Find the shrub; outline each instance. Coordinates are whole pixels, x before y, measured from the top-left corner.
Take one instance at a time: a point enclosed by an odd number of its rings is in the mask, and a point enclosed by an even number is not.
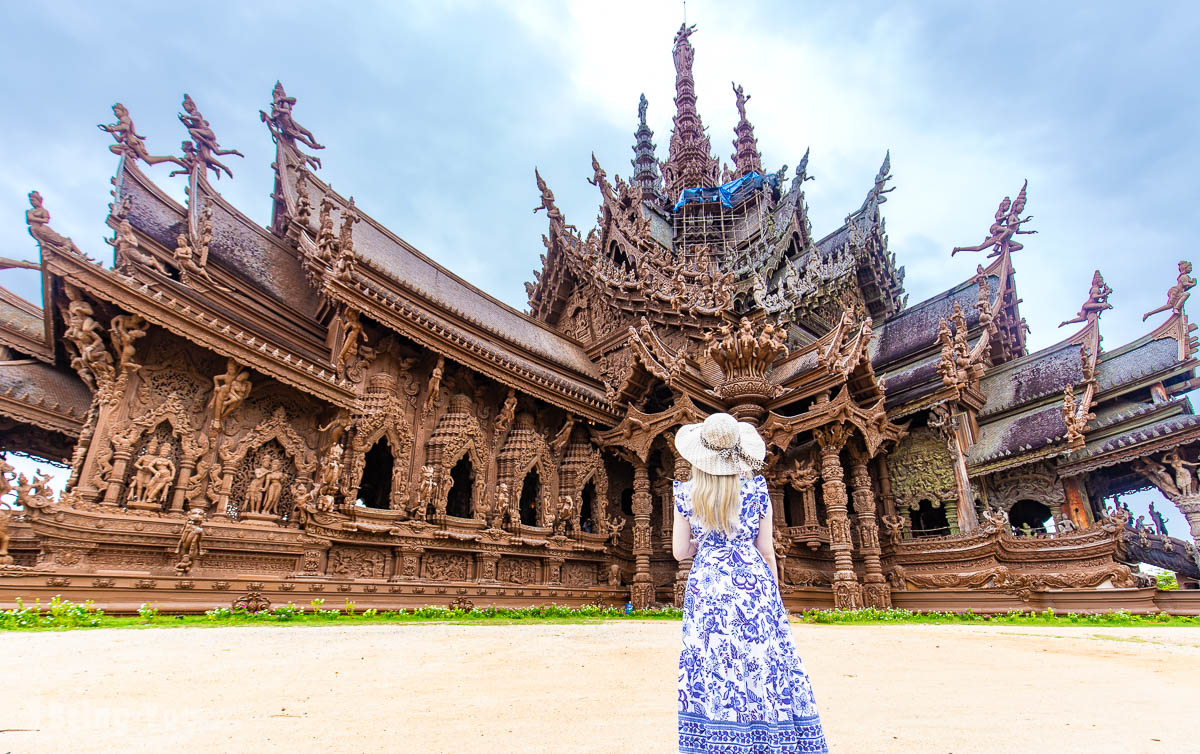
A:
[[[152,622],[159,617],[160,611],[156,608],[152,607],[149,603],[143,603],[138,609],[138,614],[142,621],[149,623]]]
[[[1179,589],[1178,581],[1175,573],[1169,571],[1161,572],[1156,575],[1156,585],[1158,590],[1170,591]]]

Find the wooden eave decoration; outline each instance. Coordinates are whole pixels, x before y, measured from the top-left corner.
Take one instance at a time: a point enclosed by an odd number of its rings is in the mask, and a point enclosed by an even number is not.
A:
[[[773,446],[785,452],[798,434],[838,422],[849,424],[860,431],[869,455],[874,457],[885,442],[897,442],[907,434],[906,427],[892,423],[888,418],[881,397],[874,405],[864,408],[853,400],[847,387],[843,387],[830,401],[816,404],[805,413],[788,417],[770,411],[759,429],[769,447]]]
[[[247,332],[245,327],[233,321],[184,289],[163,285],[154,290],[145,284],[138,286],[133,278],[124,278],[115,271],[104,269],[75,254],[53,254],[47,257],[46,270],[49,276],[67,281],[120,309],[140,315],[150,322],[226,357],[232,358],[280,381],[345,408],[350,408],[356,400],[349,383],[339,383],[330,364],[305,358],[294,352],[287,352]]]
[[[332,297],[356,308],[370,311],[380,323],[435,352],[459,362],[501,383],[542,399],[551,404],[593,420],[608,424],[615,422],[618,416],[609,405],[598,382],[589,392],[582,381],[573,385],[557,373],[561,370],[548,366],[538,366],[536,354],[520,361],[494,347],[493,337],[479,332],[477,326],[460,320],[456,321],[433,311],[428,303],[396,292],[393,285],[386,288],[369,283],[365,277],[358,276],[352,281],[339,281],[329,288]]]
[[[671,408],[652,414],[644,412],[631,405],[626,407],[626,415],[615,427],[606,431],[591,430],[591,436],[595,442],[603,447],[624,449],[632,453],[644,462],[648,460],[651,447],[658,436],[680,425],[701,421],[704,415],[687,394],[677,394],[674,404]]]

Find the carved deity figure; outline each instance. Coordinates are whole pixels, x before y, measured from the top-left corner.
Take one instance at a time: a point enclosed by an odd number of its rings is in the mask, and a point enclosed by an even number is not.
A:
[[[621,587],[621,572],[619,564],[613,563],[609,565],[607,582],[610,587]]]
[[[435,505],[438,487],[436,476],[436,469],[432,466],[426,465],[421,467],[421,480],[418,486],[415,507],[409,512],[413,519],[422,521],[426,520],[429,507]]]
[[[444,372],[445,358],[440,356],[432,371],[429,379],[426,399],[424,405],[423,412],[427,415],[432,413],[437,401]]]
[[[736,101],[736,105],[739,115],[740,120],[746,121],[745,103],[752,97],[744,94],[743,87],[731,81],[731,85],[735,94]]]
[[[566,529],[567,525],[571,523],[574,515],[574,504],[571,496],[563,496],[555,513],[553,524],[555,536],[565,536]]]
[[[106,125],[98,124],[98,128],[112,135],[116,143],[109,146],[110,151],[116,154],[142,160],[151,165],[166,162],[170,162],[178,165],[183,168],[187,167],[181,160],[172,156],[153,156],[149,154],[144,142],[145,137],[138,134],[126,107],[120,103],[112,104],[112,110],[117,119],[116,123]]]
[[[147,484],[145,492],[145,500],[150,502],[165,503],[168,495],[169,489],[175,475],[175,465],[171,460],[169,456],[172,449],[170,443],[165,442],[160,445],[158,454],[152,457],[150,462],[151,476]]]
[[[321,482],[320,486],[323,493],[334,494],[339,488],[342,470],[342,458],[344,450],[341,443],[336,442],[328,449],[321,471]]]
[[[146,499],[150,483],[154,475],[154,463],[157,458],[158,448],[158,442],[156,438],[151,438],[146,447],[144,452],[133,464],[133,477],[130,484],[128,496],[130,500],[139,501]]]
[[[1078,530],[1073,521],[1065,514],[1061,514],[1054,518],[1056,531],[1057,535],[1064,535],[1073,533]]]
[[[169,274],[166,266],[156,257],[142,250],[139,242],[128,220],[122,218],[112,239],[107,242],[115,248],[115,260],[118,270],[125,274],[130,274],[134,265],[150,268],[164,275]]]
[[[205,532],[203,525],[205,514],[202,509],[195,508],[190,511],[182,529],[176,552],[179,559],[175,566],[176,573],[183,575],[189,572],[202,553],[201,546]]]
[[[101,328],[94,316],[94,312],[90,304],[81,298],[75,296],[69,303],[66,313],[66,327],[63,337],[77,349],[77,356],[72,359],[72,365],[89,386],[95,389],[97,376],[111,377],[111,357],[105,348],[101,335]]]
[[[278,458],[270,457],[266,463],[254,469],[253,478],[247,490],[245,512],[250,513],[268,515],[276,515],[278,503],[282,493],[282,488],[285,475],[280,469],[280,462]]]
[[[893,547],[898,545],[903,539],[904,530],[906,521],[904,518],[898,515],[884,515],[882,518],[888,543]]]
[[[1200,463],[1187,462],[1177,448],[1162,456],[1162,462],[1170,466],[1174,471],[1175,486],[1182,497],[1192,496],[1197,492],[1194,473],[1189,469],[1200,466]]]
[[[497,418],[496,429],[496,436],[499,437],[510,427],[514,419],[518,401],[516,395],[515,390],[511,389],[508,392],[501,410]]]
[[[146,320],[138,315],[119,315],[112,318],[111,338],[113,349],[117,356],[118,369],[128,369],[133,372],[139,370],[141,366],[134,362],[135,350],[134,342],[147,334],[149,326]]]
[[[1196,285],[1197,280],[1191,276],[1192,266],[1190,262],[1183,260],[1178,263],[1178,275],[1176,284],[1168,290],[1167,301],[1165,305],[1146,313],[1143,317],[1144,321],[1155,314],[1170,310],[1174,316],[1181,313],[1185,303],[1190,295],[1190,290]]]
[[[42,195],[36,190],[29,193],[28,197],[32,208],[26,211],[26,219],[29,232],[33,238],[40,243],[51,247],[66,248],[70,246],[70,240],[51,230],[49,226],[50,214],[44,207]]]
[[[4,456],[0,455],[0,498],[2,498],[14,489],[13,483],[16,478],[15,468],[9,464]]]
[[[248,397],[252,388],[248,371],[244,369],[233,359],[228,359],[225,372],[217,375],[213,379],[214,385],[209,404],[213,414],[212,425],[215,430],[223,429],[226,417]]]
[[[1024,210],[1027,193],[1027,180],[1014,203],[1008,196],[1003,199],[995,214],[995,219],[989,230],[989,236],[977,246],[963,247],[955,247],[952,251],[952,256],[961,251],[980,251],[990,248],[995,248],[989,257],[999,256],[1004,250],[1013,251],[1020,250],[1024,246],[1015,240],[1015,235],[1036,233],[1037,231],[1020,231],[1020,225],[1032,219],[1032,216],[1021,218],[1020,213]]]
[[[215,158],[215,156],[234,155],[244,157],[237,149],[221,149],[209,122],[202,116],[191,96],[185,93],[182,105],[185,112],[178,114],[178,118],[188,131],[195,149],[189,157],[198,165],[213,169],[218,179],[222,170],[231,178],[233,177],[230,169]]]
[[[1136,471],[1161,490],[1169,498],[1176,498],[1181,496],[1183,492],[1176,486],[1176,481],[1163,465],[1149,458],[1140,458],[1135,461],[1134,467]],[[1186,475],[1183,481],[1189,486],[1192,482],[1191,473],[1185,469]],[[1124,505],[1124,510],[1128,511],[1128,506],[1118,501],[1118,505]]]
[[[177,234],[177,247],[173,251],[173,258],[180,271],[180,281],[186,285],[195,285],[197,278],[223,290],[229,290],[214,281],[208,272],[205,265],[197,260],[197,255],[185,234]]]
[[[628,523],[628,519],[624,517],[615,515],[607,521],[606,527],[609,534],[609,540],[612,545],[616,545],[620,538],[620,534]]]
[[[352,360],[358,355],[358,349],[363,336],[363,328],[358,310],[348,309],[343,316],[344,330],[342,342],[334,361],[339,378],[344,378]]]

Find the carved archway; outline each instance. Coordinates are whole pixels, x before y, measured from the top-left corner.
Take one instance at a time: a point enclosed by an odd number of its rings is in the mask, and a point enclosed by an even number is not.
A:
[[[360,487],[368,453],[380,440],[386,440],[392,459],[392,465],[389,508],[403,510],[409,506],[411,465],[413,438],[411,430],[402,416],[397,416],[391,411],[386,411],[381,414],[372,415],[359,424],[351,446],[351,455],[348,472],[349,489],[348,500],[355,499]]]
[[[217,497],[217,511],[224,514],[228,511],[238,470],[247,456],[273,440],[277,442],[296,470],[296,479],[303,483],[310,483],[316,462],[315,454],[292,426],[285,409],[277,408],[270,418],[260,423],[231,448],[226,446],[219,451],[222,470],[221,485]]]
[[[540,484],[540,489],[537,496],[537,509],[536,526],[548,526],[550,514],[558,497],[559,480],[554,471],[556,465],[553,453],[543,435],[535,430],[532,415],[524,413],[518,414],[503,448],[497,457],[499,482],[507,484],[512,497],[509,502],[514,519],[520,517],[519,498],[525,479],[531,469],[537,469]]]
[[[434,503],[438,515],[445,515],[453,468],[464,456],[468,457],[476,474],[476,482],[472,494],[472,516],[479,517],[483,508],[477,503],[486,485],[479,482],[486,471],[489,457],[487,439],[473,410],[471,398],[462,392],[451,396],[447,412],[441,417],[427,445],[425,463],[434,469],[434,477],[438,485]]]

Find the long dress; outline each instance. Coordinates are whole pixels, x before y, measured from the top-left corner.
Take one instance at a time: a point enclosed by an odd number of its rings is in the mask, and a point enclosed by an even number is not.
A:
[[[807,674],[798,653],[775,578],[754,543],[769,500],[764,478],[742,479],[740,491],[741,503],[736,531],[729,536],[691,524],[692,534],[698,543],[685,591],[678,683],[678,740],[680,752],[747,754],[754,752],[828,752],[827,745]],[[675,507],[690,521],[692,513],[692,482],[674,482]]]

